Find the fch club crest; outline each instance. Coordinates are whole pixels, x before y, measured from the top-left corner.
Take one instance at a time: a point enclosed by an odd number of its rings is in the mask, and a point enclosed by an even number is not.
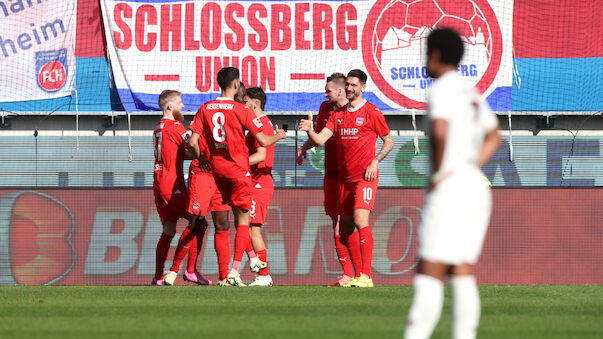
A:
[[[64,48],[59,50],[43,51],[35,53],[36,63],[36,69],[37,83],[40,88],[46,92],[55,92],[61,89],[65,85],[67,78],[67,50]]]

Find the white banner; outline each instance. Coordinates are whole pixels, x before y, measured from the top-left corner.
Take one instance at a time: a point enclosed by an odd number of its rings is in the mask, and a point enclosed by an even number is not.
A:
[[[183,92],[187,109],[194,110],[203,102],[214,98],[219,89],[215,79],[219,69],[228,65],[240,68],[242,81],[248,86],[261,86],[268,94],[267,111],[287,112],[315,111],[322,102],[326,77],[334,72],[346,73],[352,69],[363,69],[369,76],[365,97],[385,111],[425,109],[425,94],[432,82],[425,69],[425,39],[434,27],[452,27],[461,34],[465,42],[465,55],[458,70],[468,83],[479,88],[495,110],[511,109],[513,0],[448,0],[248,1],[222,1],[102,0],[103,17],[113,72],[120,96],[127,111],[157,109],[157,94],[168,87]]]
[[[76,22],[76,0],[16,0],[12,1],[0,1],[0,63],[0,102],[5,102],[46,99],[71,95],[75,87],[76,64],[74,51]]]

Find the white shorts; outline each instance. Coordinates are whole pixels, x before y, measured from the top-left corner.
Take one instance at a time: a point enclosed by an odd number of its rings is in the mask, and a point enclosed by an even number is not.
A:
[[[427,197],[419,232],[419,256],[423,259],[434,262],[443,263],[450,265],[457,265],[465,263],[475,264],[479,257],[490,218],[492,201],[490,189],[484,183],[481,173],[472,172],[468,173],[456,174],[443,180]]]

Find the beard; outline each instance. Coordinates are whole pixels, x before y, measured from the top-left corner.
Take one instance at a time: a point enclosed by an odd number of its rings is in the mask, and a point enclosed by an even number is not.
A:
[[[182,113],[181,110],[175,110],[174,112],[173,110],[173,115],[174,119],[178,121],[183,122],[184,118]]]

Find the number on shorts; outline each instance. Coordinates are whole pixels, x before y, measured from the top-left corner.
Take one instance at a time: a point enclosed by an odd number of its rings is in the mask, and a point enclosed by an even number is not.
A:
[[[372,188],[370,187],[366,187],[362,189],[363,191],[363,200],[367,200],[368,201],[372,200],[372,194],[373,196]]]
[[[220,112],[216,112],[212,117],[212,122],[214,126],[213,131],[213,136],[216,142],[224,142],[226,139],[225,131],[224,127],[225,121],[225,117],[224,113]]]
[[[154,140],[154,144],[155,158],[158,163],[159,162],[161,161],[161,150],[162,136],[162,132],[158,132],[156,133],[155,134]]]
[[[256,211],[256,203],[253,199],[251,202],[250,213],[250,215],[255,215]]]

